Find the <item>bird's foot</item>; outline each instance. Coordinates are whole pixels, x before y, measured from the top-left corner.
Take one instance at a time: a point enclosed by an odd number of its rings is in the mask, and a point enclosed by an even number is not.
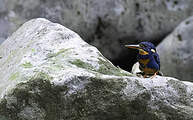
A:
[[[143,77],[145,78],[149,78],[147,74],[144,74]]]
[[[154,74],[154,75],[150,77],[152,79],[156,76],[158,72],[157,72],[155,73]]]
[[[144,72],[138,72],[137,71],[136,76],[142,78],[144,76]]]
[[[153,79],[156,75],[159,75],[159,73],[157,72],[152,75],[148,74],[146,74],[143,72],[139,72],[135,74],[139,77],[145,78],[149,78]]]

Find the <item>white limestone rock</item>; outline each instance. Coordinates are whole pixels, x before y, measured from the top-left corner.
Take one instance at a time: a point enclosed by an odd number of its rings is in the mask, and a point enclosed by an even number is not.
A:
[[[84,40],[100,49],[101,52],[108,58],[114,60],[121,59],[128,54],[122,45],[126,44],[139,42],[141,40],[149,40],[152,42],[157,43],[166,35],[170,32],[182,21],[188,17],[192,15],[192,8],[193,0],[104,0],[59,0],[55,1],[51,0],[0,0],[0,42],[23,24],[25,22],[33,18],[42,17],[61,24],[77,32]]]
[[[193,83],[180,81],[176,79],[167,77],[160,77],[158,76],[153,79],[147,78],[145,79],[137,77],[112,65],[98,50],[85,42],[74,32],[58,24],[49,21],[45,19],[40,18],[31,20],[23,25],[10,37],[0,46],[0,96],[0,119],[11,120],[18,120],[22,119],[33,120],[71,120],[75,119],[90,120],[144,120],[166,120],[170,119],[181,120],[189,120],[193,119]]]
[[[193,17],[190,17],[182,22],[169,36],[165,38],[161,44],[159,45],[157,49],[160,55],[161,65],[161,70],[163,71],[164,75],[172,76],[182,80],[190,81],[193,82],[193,63],[193,51],[192,53],[193,47],[193,33],[192,35],[193,29]]]

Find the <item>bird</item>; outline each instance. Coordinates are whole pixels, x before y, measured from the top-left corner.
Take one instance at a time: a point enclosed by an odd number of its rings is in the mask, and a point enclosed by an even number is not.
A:
[[[125,47],[133,49],[137,49],[138,50],[137,59],[138,63],[139,61],[139,70],[140,68],[141,72],[137,74],[142,74],[144,78],[147,78],[149,75],[152,79],[153,78],[157,75],[161,75],[161,76],[163,75],[161,71],[160,70],[160,61],[158,53],[157,53],[155,45],[150,42],[144,41],[146,42],[140,42],[139,44],[135,45],[125,45]]]

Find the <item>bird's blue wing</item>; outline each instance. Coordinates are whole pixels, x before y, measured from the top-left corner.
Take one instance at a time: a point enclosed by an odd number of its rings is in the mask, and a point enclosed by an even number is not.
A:
[[[160,62],[159,55],[156,53],[153,55],[155,60],[159,67],[160,70]]]

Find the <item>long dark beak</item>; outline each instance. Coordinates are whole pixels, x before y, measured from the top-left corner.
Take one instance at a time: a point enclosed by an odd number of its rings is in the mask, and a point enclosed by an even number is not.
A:
[[[135,49],[140,49],[142,48],[138,45],[125,45],[125,47]]]

